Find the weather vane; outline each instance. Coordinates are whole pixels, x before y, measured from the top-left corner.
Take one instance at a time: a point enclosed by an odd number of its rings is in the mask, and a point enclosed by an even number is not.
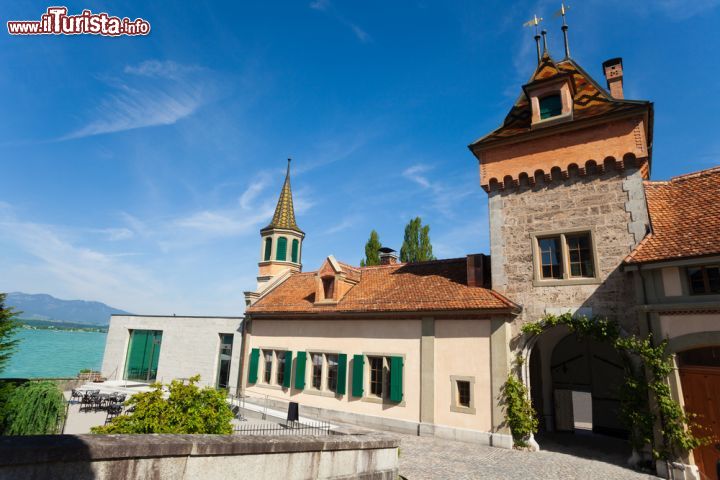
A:
[[[533,18],[522,25],[525,27],[534,27],[535,33],[534,40],[535,38],[536,45],[538,64],[539,64],[541,59],[540,46],[540,35],[538,31],[539,25],[543,20],[543,18],[533,14]]]
[[[560,9],[553,15],[556,17],[562,16],[563,23],[561,28],[563,32],[564,39],[565,55],[566,59],[570,57],[568,34],[567,32],[569,27],[566,22],[566,14],[570,7],[571,6],[566,6],[563,1]]]

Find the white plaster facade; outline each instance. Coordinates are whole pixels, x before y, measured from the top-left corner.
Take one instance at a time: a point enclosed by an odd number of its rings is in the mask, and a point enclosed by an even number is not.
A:
[[[110,380],[123,380],[124,376],[131,330],[162,330],[162,341],[158,363],[157,381],[167,383],[174,379],[188,378],[199,373],[201,386],[215,386],[218,374],[221,334],[233,334],[233,343],[230,368],[230,393],[234,394],[240,359],[242,336],[241,332],[242,318],[237,317],[148,316],[112,315],[105,347],[102,369],[103,376]]]

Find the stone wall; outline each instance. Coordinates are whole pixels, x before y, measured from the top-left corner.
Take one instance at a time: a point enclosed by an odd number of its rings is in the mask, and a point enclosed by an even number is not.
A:
[[[243,478],[268,479],[396,479],[398,474],[398,439],[385,435],[372,434],[368,435],[332,435],[324,437],[264,437],[231,435],[77,435],[0,437],[0,478],[7,480],[25,480],[35,478],[50,478],[58,480],[103,480],[108,479],[143,480],[163,479],[182,480],[207,479],[219,480]]]
[[[513,334],[517,334],[522,323],[539,320],[545,313],[558,313],[566,309],[617,319],[628,329],[635,329],[633,281],[629,274],[620,271],[620,264],[644,235],[648,219],[640,170],[632,168],[624,171],[609,170],[604,173],[556,180],[551,183],[532,187],[525,185],[509,191],[492,191],[489,197],[492,275],[493,288],[523,307],[523,311],[513,324]],[[595,283],[579,285],[534,286],[532,234],[576,228],[591,229],[595,240],[599,278]]]

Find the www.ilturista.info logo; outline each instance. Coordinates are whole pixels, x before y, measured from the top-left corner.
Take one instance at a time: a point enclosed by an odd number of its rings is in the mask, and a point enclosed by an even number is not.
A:
[[[8,34],[15,35],[66,35],[89,34],[109,36],[136,35],[148,35],[150,31],[150,23],[142,18],[133,19],[110,16],[106,12],[95,14],[86,9],[80,15],[67,15],[67,7],[56,6],[47,8],[47,12],[41,16],[40,21],[7,21]]]

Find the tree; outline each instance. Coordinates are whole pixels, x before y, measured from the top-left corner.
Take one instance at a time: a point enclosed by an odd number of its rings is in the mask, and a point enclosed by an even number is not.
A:
[[[15,389],[10,396],[7,402],[4,435],[41,435],[58,433],[65,415],[65,401],[62,393],[55,383],[46,381],[37,382],[30,381]]]
[[[432,252],[432,247],[429,236],[429,228],[428,224],[423,227],[421,217],[417,217],[409,222],[405,228],[404,239],[400,253],[400,260],[405,263],[426,261],[435,259]]]
[[[372,230],[369,238],[365,246],[365,257],[360,263],[361,267],[375,265],[380,265],[379,250],[382,246],[381,242],[380,244],[378,233],[374,230]]]
[[[136,434],[156,433],[173,434],[232,434],[231,420],[234,416],[230,407],[226,401],[225,392],[209,387],[200,389],[196,384],[201,377],[197,374],[186,383],[180,380],[173,380],[169,386],[169,396],[166,400],[163,396],[162,383],[152,384],[153,390],[136,394],[126,401],[126,405],[135,407],[133,412],[115,417],[108,425],[92,428],[93,433],[113,434],[117,433]]]
[[[0,293],[0,372],[2,372],[6,366],[15,350],[20,340],[14,338],[16,331],[19,327],[19,323],[15,319],[18,313],[11,308],[5,306],[6,297],[6,293]]]

